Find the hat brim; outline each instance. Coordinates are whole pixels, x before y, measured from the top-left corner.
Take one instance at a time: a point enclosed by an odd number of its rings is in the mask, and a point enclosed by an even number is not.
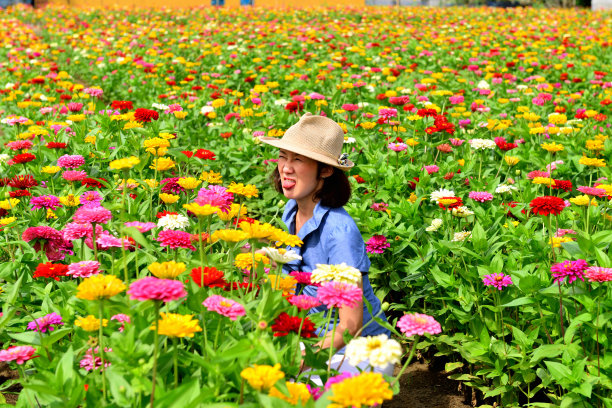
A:
[[[303,146],[298,146],[274,137],[262,137],[258,138],[264,143],[271,145],[275,147],[293,152],[334,167],[343,170],[348,170],[355,166],[353,162],[347,159],[346,161],[346,165],[339,164],[337,160],[333,160],[327,156],[317,152],[312,151]]]

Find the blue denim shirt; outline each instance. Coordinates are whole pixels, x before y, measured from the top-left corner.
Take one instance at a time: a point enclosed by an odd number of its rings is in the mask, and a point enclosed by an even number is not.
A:
[[[358,269],[362,272],[363,293],[364,297],[370,304],[374,315],[382,319],[387,320],[381,309],[381,303],[374,293],[368,277],[370,265],[363,239],[357,225],[344,208],[330,208],[317,203],[313,215],[302,227],[297,235],[304,243],[301,247],[286,247],[292,249],[302,256],[302,260],[294,261],[284,265],[284,272],[298,271],[311,272],[316,268],[316,264],[336,264],[345,263]],[[295,218],[297,211],[297,204],[295,200],[289,200],[286,205],[282,219],[291,234],[295,234]],[[381,326],[377,322],[372,322],[362,331],[361,336],[370,336],[382,334],[390,335],[390,331]],[[303,294],[316,297],[318,287],[309,285],[304,287]],[[372,318],[364,301],[363,324],[366,325]],[[309,314],[328,310],[325,304],[310,310]],[[325,333],[317,333],[321,335]]]

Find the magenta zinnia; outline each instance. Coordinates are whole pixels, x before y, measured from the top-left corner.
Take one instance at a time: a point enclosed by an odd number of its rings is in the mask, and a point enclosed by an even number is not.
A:
[[[153,277],[146,277],[132,283],[127,293],[130,295],[130,298],[142,301],[151,300],[159,300],[165,302],[176,300],[187,295],[183,283],[177,280],[164,279],[160,279]]]
[[[612,268],[608,268],[595,266],[591,266],[585,270],[585,276],[592,282],[607,282],[612,281]]]
[[[38,331],[42,333],[49,331],[53,331],[54,329],[53,325],[60,326],[58,325],[63,325],[62,317],[56,313],[51,313],[39,318],[32,322],[28,323],[27,328],[29,330],[33,330]]]
[[[492,274],[483,276],[483,283],[487,286],[492,286],[496,288],[501,291],[505,287],[510,285],[513,283],[511,277],[502,273],[496,273]]]
[[[191,244],[191,234],[187,232],[183,231],[164,230],[159,233],[157,240],[163,248],[165,246],[172,249],[179,248],[185,248],[194,251],[197,249]]]
[[[403,333],[408,337],[415,335],[432,334],[439,334],[441,331],[441,326],[432,316],[416,313],[411,314],[406,314],[399,319],[397,326],[400,330]]]
[[[554,264],[551,268],[552,275],[555,279],[554,278],[554,282],[559,283],[563,283],[566,277],[568,278],[568,283],[572,283],[577,279],[584,281],[584,277],[585,271],[589,266],[587,262],[583,258],[575,261],[571,261],[567,260],[560,263]]]
[[[34,347],[28,346],[14,346],[4,350],[0,350],[0,361],[6,362],[9,361],[14,361],[20,365],[31,359],[36,350]]]
[[[386,248],[390,248],[390,244],[387,240],[385,236],[381,235],[375,235],[369,239],[366,243],[366,251],[369,253],[382,254]]]
[[[83,224],[88,223],[105,224],[112,219],[112,215],[111,211],[103,207],[99,206],[83,206],[76,211],[72,219],[77,223]]]
[[[216,312],[221,315],[228,317],[232,320],[235,320],[239,317],[245,315],[245,311],[244,306],[232,300],[219,295],[212,295],[205,300],[202,304],[207,308],[207,310]]]
[[[356,285],[334,281],[330,281],[321,285],[317,292],[317,296],[318,300],[329,308],[336,307],[349,307],[351,308],[357,305],[362,298],[362,290]]]

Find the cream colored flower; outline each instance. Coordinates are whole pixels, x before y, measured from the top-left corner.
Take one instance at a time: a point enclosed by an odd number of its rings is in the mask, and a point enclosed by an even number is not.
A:
[[[280,248],[268,247],[264,247],[263,250],[266,256],[276,262],[284,264],[297,260],[301,260],[302,258],[296,251],[292,250],[288,250]]]
[[[335,265],[321,264],[316,264],[316,269],[312,270],[311,281],[314,283],[319,283],[331,281],[346,283],[356,285],[360,283],[362,278],[361,271],[344,263]]]
[[[390,339],[385,333],[377,336],[357,337],[351,340],[346,347],[345,353],[348,358],[351,365],[355,366],[367,360],[370,366],[379,368],[383,368],[390,364],[395,364],[399,362],[402,355],[402,349],[400,344],[396,340]]]

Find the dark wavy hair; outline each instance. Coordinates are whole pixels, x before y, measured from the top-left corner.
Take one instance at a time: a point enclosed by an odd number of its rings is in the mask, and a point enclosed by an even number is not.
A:
[[[349,201],[351,194],[351,187],[347,176],[344,171],[317,161],[317,179],[320,179],[322,171],[327,167],[333,167],[333,173],[329,176],[323,179],[324,180],[322,188],[316,192],[313,197],[314,201],[320,201],[321,205],[333,208],[343,207]],[[283,193],[282,183],[278,167],[276,167],[271,175],[272,182],[277,192]]]

